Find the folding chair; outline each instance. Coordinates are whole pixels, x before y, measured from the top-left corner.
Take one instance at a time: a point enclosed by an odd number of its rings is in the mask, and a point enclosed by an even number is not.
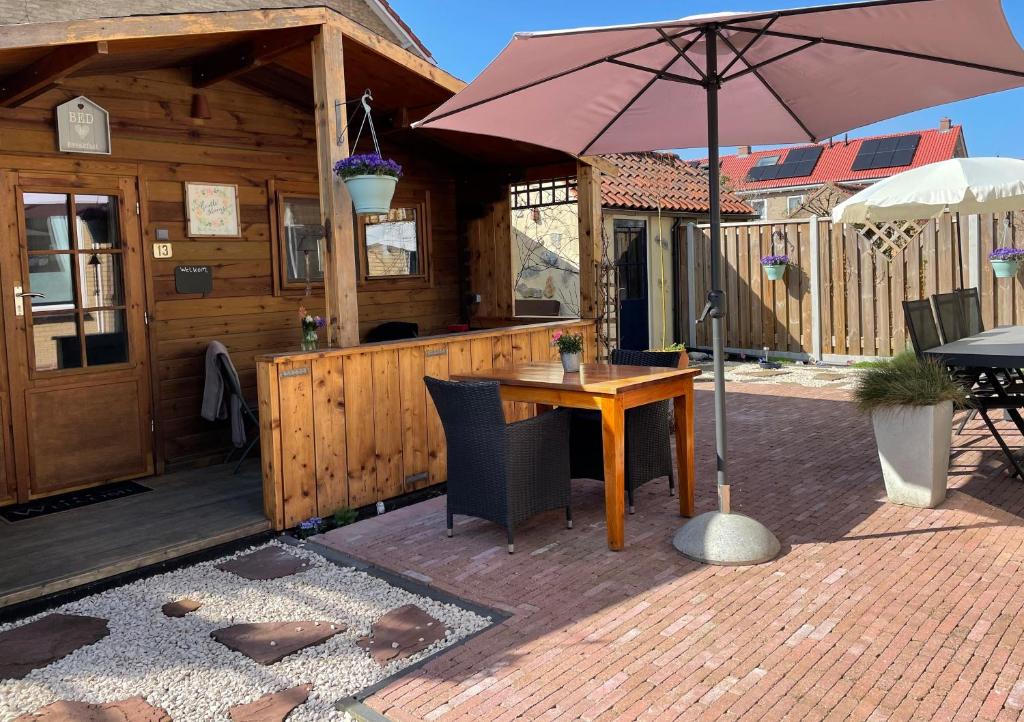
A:
[[[259,441],[260,430],[258,415],[247,402],[240,386],[237,373],[229,356],[222,355],[218,358],[220,370],[229,396],[234,396],[238,398],[243,421],[248,426],[247,433],[247,444],[241,448],[232,446],[223,463],[229,463],[236,452],[241,452],[232,473],[237,474],[242,464]]]

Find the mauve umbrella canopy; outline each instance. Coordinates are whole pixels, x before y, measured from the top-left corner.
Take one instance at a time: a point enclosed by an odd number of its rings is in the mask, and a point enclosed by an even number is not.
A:
[[[1017,87],[1024,81],[1024,54],[1005,19],[999,0],[892,0],[793,10],[703,15],[656,23],[519,34],[471,84],[417,125],[514,138],[578,155],[708,146],[705,90],[700,83],[705,65],[705,42],[699,31],[713,22],[722,28],[716,51],[721,75],[719,130],[721,146],[815,142],[857,127],[918,109]]]

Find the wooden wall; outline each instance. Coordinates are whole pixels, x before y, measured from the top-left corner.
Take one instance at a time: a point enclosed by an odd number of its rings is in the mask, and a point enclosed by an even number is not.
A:
[[[299,337],[296,314],[300,302],[315,312],[324,310],[322,291],[305,300],[301,294],[275,292],[274,276],[275,190],[316,190],[317,166],[313,113],[299,110],[234,82],[223,82],[205,91],[213,117],[204,121],[190,119],[192,89],[186,71],[171,70],[76,78],[16,109],[0,109],[0,168],[47,169],[138,176],[149,290],[150,338],[156,407],[158,463],[174,463],[222,453],[226,446],[225,428],[199,419],[204,348],[211,339],[221,339],[230,349],[248,395],[256,399],[255,354],[297,348]],[[430,196],[432,282],[408,287],[368,287],[359,291],[360,331],[386,320],[413,320],[427,332],[460,320],[454,182],[451,171],[413,149],[385,143],[385,152],[407,167],[398,193]],[[229,240],[189,239],[185,232],[183,181],[231,182],[239,185],[243,237]],[[53,107],[82,93],[110,111],[113,153],[109,158],[55,154]],[[213,265],[215,290],[208,298],[178,295],[174,290],[173,268],[182,263]],[[168,229],[175,254],[171,260],[152,259],[156,228]]]
[[[597,347],[594,321],[566,321],[380,344],[306,354],[261,358],[258,362],[261,434],[265,511],[278,529],[288,528],[311,516],[327,516],[342,507],[356,508],[445,481],[446,477],[446,450],[443,429],[422,380],[425,375],[446,379],[455,374],[533,360],[552,361],[558,357],[549,337],[555,328],[577,329],[585,335],[585,360],[593,360]],[[526,418],[534,413],[532,404],[506,403],[508,420]]]
[[[482,210],[469,214],[473,217],[467,222],[466,239],[467,274],[469,281],[467,290],[468,294],[479,294],[481,301],[470,306],[473,319],[485,324],[495,320],[512,318],[514,314],[512,276],[511,235],[511,222],[510,205],[507,186],[504,186],[502,198],[483,205]]]

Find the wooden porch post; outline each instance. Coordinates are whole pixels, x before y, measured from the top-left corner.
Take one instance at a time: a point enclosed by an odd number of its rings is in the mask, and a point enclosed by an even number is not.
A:
[[[315,101],[320,199],[327,239],[324,267],[327,314],[331,321],[328,331],[328,344],[344,347],[359,345],[359,322],[356,286],[357,273],[355,265],[353,212],[350,197],[344,184],[334,176],[333,165],[349,155],[349,143],[347,131],[340,138],[339,115],[343,124],[347,114],[345,105],[340,113],[336,112],[336,102],[346,102],[342,32],[339,26],[326,22],[312,43],[312,58]]]
[[[600,315],[601,295],[600,291],[602,252],[602,209],[600,185],[600,171],[588,163],[577,161],[578,220],[580,253],[580,318],[595,319]]]

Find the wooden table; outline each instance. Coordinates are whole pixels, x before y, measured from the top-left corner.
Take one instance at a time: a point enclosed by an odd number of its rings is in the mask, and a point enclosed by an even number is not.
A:
[[[620,551],[624,545],[625,435],[625,410],[649,403],[671,399],[674,403],[680,514],[689,517],[694,513],[694,454],[693,379],[701,373],[699,369],[683,369],[591,363],[583,364],[579,373],[565,373],[559,363],[528,363],[511,367],[486,369],[477,372],[451,375],[455,380],[492,380],[499,381],[502,400],[535,403],[539,413],[557,406],[600,410],[602,418],[606,516],[608,547]]]

